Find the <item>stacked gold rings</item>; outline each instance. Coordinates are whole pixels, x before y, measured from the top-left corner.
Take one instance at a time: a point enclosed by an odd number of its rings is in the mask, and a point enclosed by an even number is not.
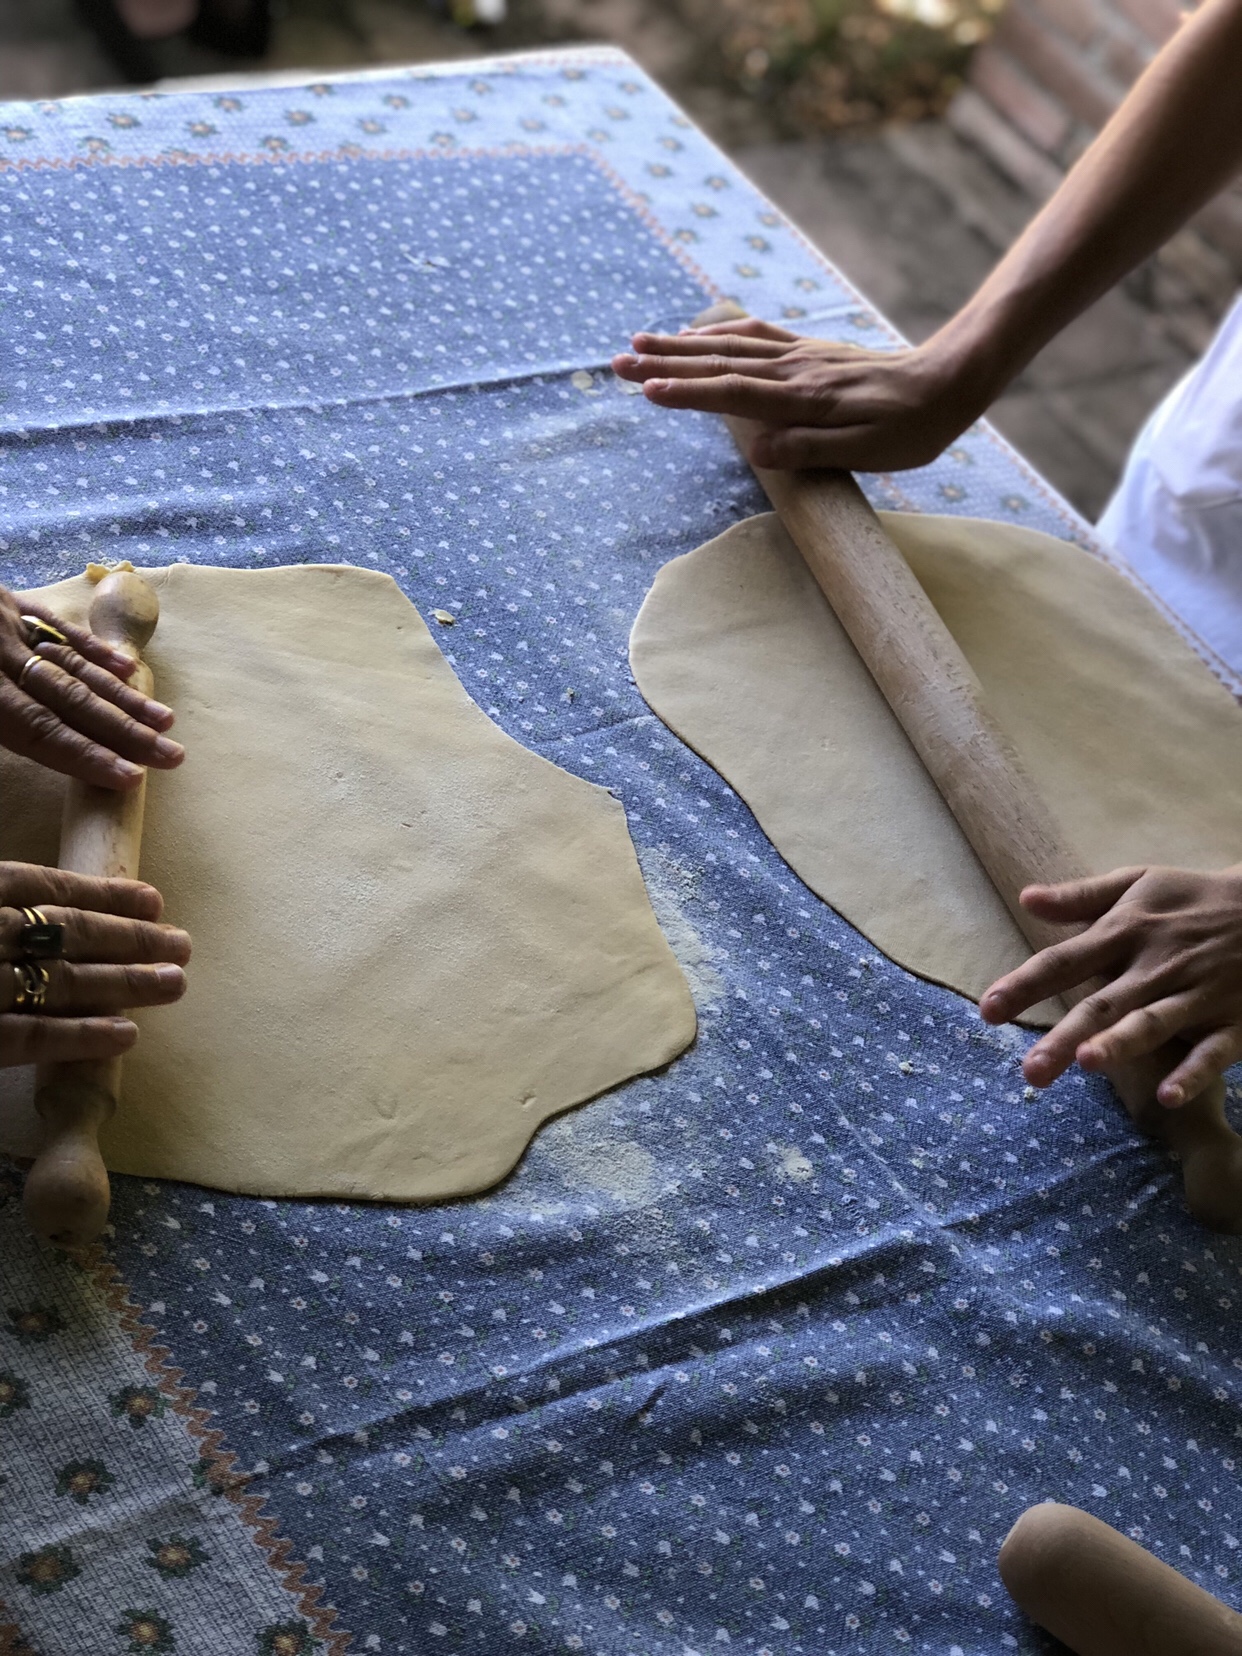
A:
[[[50,921],[40,908],[24,907],[21,911],[24,923],[17,936],[17,946],[22,951],[21,958],[10,963],[14,976],[13,1011],[35,1013],[44,1012],[50,980],[49,970],[42,963],[45,959],[59,958],[63,952],[63,926]]]
[[[14,975],[14,996],[12,1010],[16,1012],[40,1013],[44,1010],[50,978],[47,968],[32,961],[11,962]]]

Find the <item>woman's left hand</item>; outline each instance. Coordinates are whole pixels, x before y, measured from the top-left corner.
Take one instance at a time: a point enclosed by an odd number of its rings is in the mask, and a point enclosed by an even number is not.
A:
[[[849,344],[799,336],[771,323],[748,318],[689,329],[677,336],[634,335],[632,351],[615,357],[611,365],[619,377],[642,385],[647,399],[664,407],[731,415],[757,422],[764,428],[752,439],[748,458],[757,467],[779,469],[829,467],[876,472],[912,468],[931,462],[984,411],[989,392],[970,355],[937,338],[918,347],[892,351],[865,350]]]
[[[135,691],[124,682],[133,671],[133,661],[86,630],[72,625],[0,587],[0,746],[81,781],[118,790],[132,789],[141,779],[144,767],[171,769],[183,762],[184,748],[164,734],[175,720],[171,709]],[[67,642],[39,642],[23,617],[34,616],[61,634]]]
[[[1172,1109],[1195,1097],[1242,1056],[1242,868],[1242,864],[1210,874],[1167,867],[1136,867],[1057,886],[1027,888],[1020,896],[1024,909],[1052,923],[1090,922],[1085,931],[1041,951],[988,989],[979,1005],[986,1022],[1005,1023],[1042,1000],[1102,977],[1104,986],[1088,994],[1026,1052],[1022,1071],[1031,1084],[1044,1088],[1062,1074],[1075,1059],[1085,1070],[1096,1071],[1151,1053],[1173,1038],[1190,1049],[1160,1084],[1156,1098]]]

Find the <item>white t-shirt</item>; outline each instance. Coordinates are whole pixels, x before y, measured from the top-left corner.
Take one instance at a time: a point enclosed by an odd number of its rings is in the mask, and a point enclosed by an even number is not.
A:
[[[1238,679],[1242,679],[1242,297],[1225,318],[1206,355],[1165,398],[1137,437],[1120,483],[1098,526],[1100,534]]]

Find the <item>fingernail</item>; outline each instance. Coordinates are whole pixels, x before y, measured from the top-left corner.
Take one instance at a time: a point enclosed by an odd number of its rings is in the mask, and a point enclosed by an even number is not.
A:
[[[140,780],[144,773],[143,768],[126,761],[117,759],[111,766],[112,774],[124,785],[128,786]]]
[[[128,1041],[130,1045],[137,1039],[138,1031],[136,1024],[124,1017],[117,1017],[106,1020],[110,1034],[118,1039]]]
[[[155,969],[155,975],[158,983],[163,987],[167,988],[179,986],[182,980],[183,974],[181,968],[174,964],[158,964]]]
[[[614,363],[621,366],[632,366],[636,364],[637,360],[636,356],[631,353],[621,353],[614,359]]]
[[[146,704],[146,710],[149,716],[161,718],[170,716],[173,710],[169,707],[150,698]]]
[[[1160,1100],[1165,1106],[1173,1108],[1180,1107],[1185,1101],[1185,1091],[1181,1085],[1175,1084],[1159,1088],[1158,1095]]]
[[[671,386],[671,382],[667,380],[657,379],[647,381],[644,388],[649,392],[663,393],[669,390]]]
[[[184,750],[180,744],[164,737],[160,737],[155,744],[154,752],[159,758],[170,760],[183,756]]]

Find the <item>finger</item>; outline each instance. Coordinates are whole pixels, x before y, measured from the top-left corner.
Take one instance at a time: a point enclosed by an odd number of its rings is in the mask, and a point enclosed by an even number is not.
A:
[[[168,963],[140,965],[74,964],[58,960],[45,962],[48,978],[43,1014],[54,1016],[95,1016],[120,1012],[134,1007],[170,1004],[183,996],[187,982],[181,967]],[[10,966],[0,970],[0,990],[0,1014],[12,1012],[17,1006],[19,987],[17,972]]]
[[[67,725],[131,762],[162,769],[173,769],[183,761],[185,754],[180,744],[131,717],[119,707],[97,695],[88,685],[41,655],[22,686],[27,695],[55,713]]]
[[[53,710],[19,690],[11,678],[0,675],[0,746],[57,772],[89,784],[125,792],[139,786],[144,770],[67,725]],[[57,671],[49,667],[32,671]]]
[[[63,926],[63,957],[69,961],[123,965],[169,963],[183,967],[192,955],[189,934],[172,925],[73,909],[39,905],[49,922]],[[0,959],[11,960],[20,956],[18,936],[25,919],[11,909],[0,910]]]
[[[1054,885],[1034,885],[1024,888],[1020,895],[1020,902],[1025,909],[1041,918],[1064,923],[1097,919],[1115,905],[1124,894],[1147,870],[1143,867],[1127,867],[1098,876]]]
[[[1121,1062],[1151,1053],[1195,1023],[1196,997],[1190,992],[1150,1001],[1126,1014],[1109,1028],[1079,1045],[1075,1055],[1077,1061],[1084,1070],[1095,1072]]]
[[[62,1019],[43,1016],[7,1015],[0,1018],[0,1067],[56,1062],[99,1060],[117,1056],[132,1048],[138,1036],[137,1025],[124,1017],[105,1017],[81,1019]]]
[[[640,356],[659,355],[690,359],[700,355],[726,355],[749,359],[777,359],[787,354],[789,344],[797,342],[794,335],[784,340],[757,338],[744,333],[695,333],[672,335],[635,335],[632,341],[634,351]]]
[[[0,908],[18,909],[50,903],[67,908],[82,909],[147,921],[158,921],[163,911],[163,899],[155,887],[137,880],[97,877],[26,863],[0,862]]]
[[[810,397],[775,381],[732,372],[706,379],[650,379],[643,384],[644,395],[651,401],[663,407],[694,410],[758,420],[770,425],[790,424],[806,418]],[[827,418],[831,406],[821,398],[814,405]]]
[[[1092,1037],[1113,1026],[1151,995],[1151,985],[1137,973],[1131,973],[1112,982],[1086,996],[1028,1050],[1022,1064],[1023,1073],[1029,1084],[1044,1088],[1060,1076],[1075,1060],[1080,1047]]]
[[[78,653],[123,679],[130,677],[136,664],[133,659],[84,628],[65,621],[41,604],[22,598],[20,604],[22,613],[35,615],[60,631]]]
[[[994,1024],[1006,1022],[1047,998],[1072,989],[1092,978],[1105,974],[1120,950],[1120,943],[1097,932],[1093,929],[1040,951],[1013,971],[992,984],[978,1003],[984,1021]]]
[[[786,343],[795,342],[800,336],[776,324],[753,317],[745,317],[697,326],[692,325],[679,331],[678,338],[690,335],[721,335],[771,340]]]
[[[1199,1095],[1208,1085],[1242,1057],[1242,1025],[1234,1025],[1205,1036],[1165,1078],[1157,1089],[1158,1102],[1168,1108],[1178,1108]]]
[[[752,443],[749,458],[754,465],[767,469],[807,469],[827,467],[863,470],[874,457],[867,446],[874,443],[874,427],[861,425],[844,425],[827,428],[797,426],[779,428],[759,434]]]
[[[635,357],[619,356],[613,360],[614,370],[620,373],[624,369],[623,377],[638,383],[669,376],[684,380],[717,377],[745,370],[751,377],[776,378],[780,359],[748,361],[717,353],[708,353],[682,357],[650,355]]]
[[[50,644],[37,646],[35,653],[77,678],[102,699],[115,705],[131,717],[159,732],[167,730],[174,722],[175,716],[172,709],[124,684],[110,671],[89,661],[73,649]]]

